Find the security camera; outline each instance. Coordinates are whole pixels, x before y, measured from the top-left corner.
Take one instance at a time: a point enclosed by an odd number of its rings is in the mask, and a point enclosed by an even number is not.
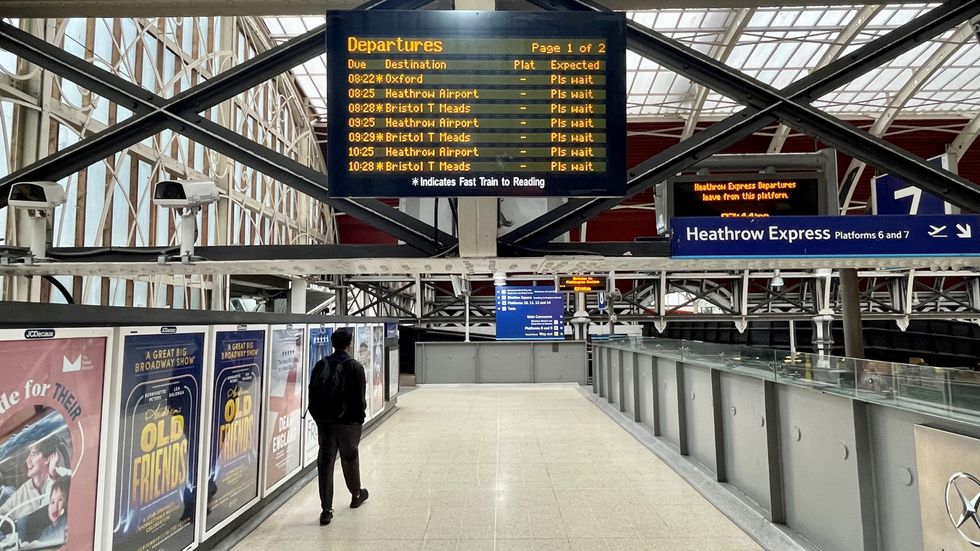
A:
[[[215,183],[210,181],[190,181],[162,180],[155,185],[154,192],[154,202],[160,206],[173,209],[180,209],[180,218],[178,238],[181,261],[188,264],[194,256],[194,249],[197,238],[197,214],[203,206],[213,203],[219,199],[219,190]],[[166,257],[161,257],[164,262]]]
[[[8,205],[13,208],[27,209],[29,221],[27,239],[29,240],[32,258],[36,260],[46,259],[48,240],[48,211],[65,203],[67,198],[63,188],[59,183],[48,181],[37,181],[33,182],[18,182],[11,186],[8,197]]]
[[[154,191],[154,201],[157,205],[168,208],[197,208],[216,202],[219,197],[219,190],[215,183],[210,181],[190,181],[162,180],[156,184]]]
[[[12,185],[8,196],[8,203],[11,207],[33,209],[45,209],[57,207],[65,203],[67,198],[63,188],[59,183],[48,181],[39,181],[35,182],[20,182]]]

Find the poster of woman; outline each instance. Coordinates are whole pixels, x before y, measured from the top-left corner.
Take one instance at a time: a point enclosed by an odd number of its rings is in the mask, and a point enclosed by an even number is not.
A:
[[[17,367],[6,371],[0,382],[0,549],[32,550],[55,549],[89,551],[102,548],[96,540],[97,496],[100,458],[103,429],[104,372],[110,332],[102,330],[44,330],[0,331],[0,353],[5,365]]]

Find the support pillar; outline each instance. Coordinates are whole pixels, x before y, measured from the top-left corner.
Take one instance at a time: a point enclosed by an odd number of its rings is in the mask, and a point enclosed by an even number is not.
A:
[[[19,82],[20,89],[36,98],[41,109],[14,104],[13,109],[12,134],[10,138],[11,160],[10,173],[29,165],[49,153],[49,114],[50,74],[46,71],[33,71],[38,68],[25,59],[17,59],[18,74],[33,74],[34,76]],[[45,234],[44,242],[51,242],[49,218],[45,217],[42,224],[30,217],[26,209],[13,209],[8,207],[8,231],[5,243],[30,248],[32,232],[39,231]],[[7,285],[6,298],[10,300],[39,302],[41,298],[41,277],[6,276]],[[49,31],[48,19],[26,20],[21,21],[20,28],[38,37],[47,38],[54,33]]]
[[[289,301],[290,313],[297,314],[307,314],[307,294],[308,282],[304,279],[292,279],[290,289],[290,297]]]
[[[840,292],[843,314],[845,356],[852,358],[864,358],[863,332],[857,269],[840,269]]]
[[[348,289],[342,278],[339,283],[340,284],[336,289],[335,301],[336,309],[336,315],[341,316],[347,316],[349,311],[348,306]]]
[[[458,206],[459,257],[493,257],[497,255],[498,211],[498,201],[496,197],[490,197],[470,198],[459,198]],[[495,11],[496,7],[496,0],[454,0],[454,9],[461,10]]]

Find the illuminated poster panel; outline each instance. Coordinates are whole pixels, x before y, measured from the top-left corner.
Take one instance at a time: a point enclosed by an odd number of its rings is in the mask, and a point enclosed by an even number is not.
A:
[[[334,330],[332,326],[322,325],[308,325],[308,348],[307,369],[304,386],[304,412],[309,410],[309,399],[308,390],[313,368],[319,360],[329,356],[333,352],[331,338]],[[315,421],[308,413],[304,420],[304,464],[309,465],[316,461],[319,449],[317,427]]]
[[[303,386],[303,367],[304,327],[272,326],[270,337],[270,350],[268,372],[268,382],[265,459],[265,488],[267,492],[273,490],[301,467],[301,455],[300,440]]]
[[[374,407],[373,398],[372,399],[373,391],[372,385],[373,375],[372,342],[372,329],[370,325],[364,324],[358,324],[355,328],[355,338],[352,346],[353,352],[352,356],[363,366],[366,381],[365,398],[367,406],[366,421],[374,417],[377,412]]]
[[[147,330],[135,330],[123,336],[121,375],[121,404],[117,456],[113,549],[130,551],[181,550],[194,543],[196,527],[196,496],[202,397],[202,368],[205,355],[205,331],[188,328],[158,327],[147,335]]]
[[[378,414],[383,410],[385,389],[384,380],[384,344],[385,332],[383,324],[374,324],[372,327],[372,352],[371,356],[372,364],[370,384],[371,408],[373,414]]]
[[[109,331],[103,330],[73,330],[31,329],[0,332],[0,354],[9,370],[4,368],[0,391],[0,549],[58,549],[88,551],[103,548],[97,539],[96,526],[99,461],[103,438],[104,374]]]
[[[329,194],[338,197],[478,196],[623,196],[626,190],[625,16],[621,13],[568,13],[432,11],[340,11],[327,13],[328,156]]]
[[[214,345],[213,384],[209,438],[209,462],[206,505],[206,527],[209,532],[259,497],[259,484],[260,430],[266,330],[215,330]]]

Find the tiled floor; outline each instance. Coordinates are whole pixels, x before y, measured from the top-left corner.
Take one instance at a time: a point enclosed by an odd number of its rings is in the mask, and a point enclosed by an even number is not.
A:
[[[319,506],[315,484],[310,484],[245,540],[235,550],[490,550],[645,550],[736,551],[762,549],[672,471],[573,388],[540,387],[420,388],[398,398],[401,410],[366,438],[361,445],[362,482],[372,492],[369,501],[357,510],[348,509],[349,495],[344,490],[335,497],[333,522],[324,528],[317,525]],[[344,488],[338,461],[337,488]]]

